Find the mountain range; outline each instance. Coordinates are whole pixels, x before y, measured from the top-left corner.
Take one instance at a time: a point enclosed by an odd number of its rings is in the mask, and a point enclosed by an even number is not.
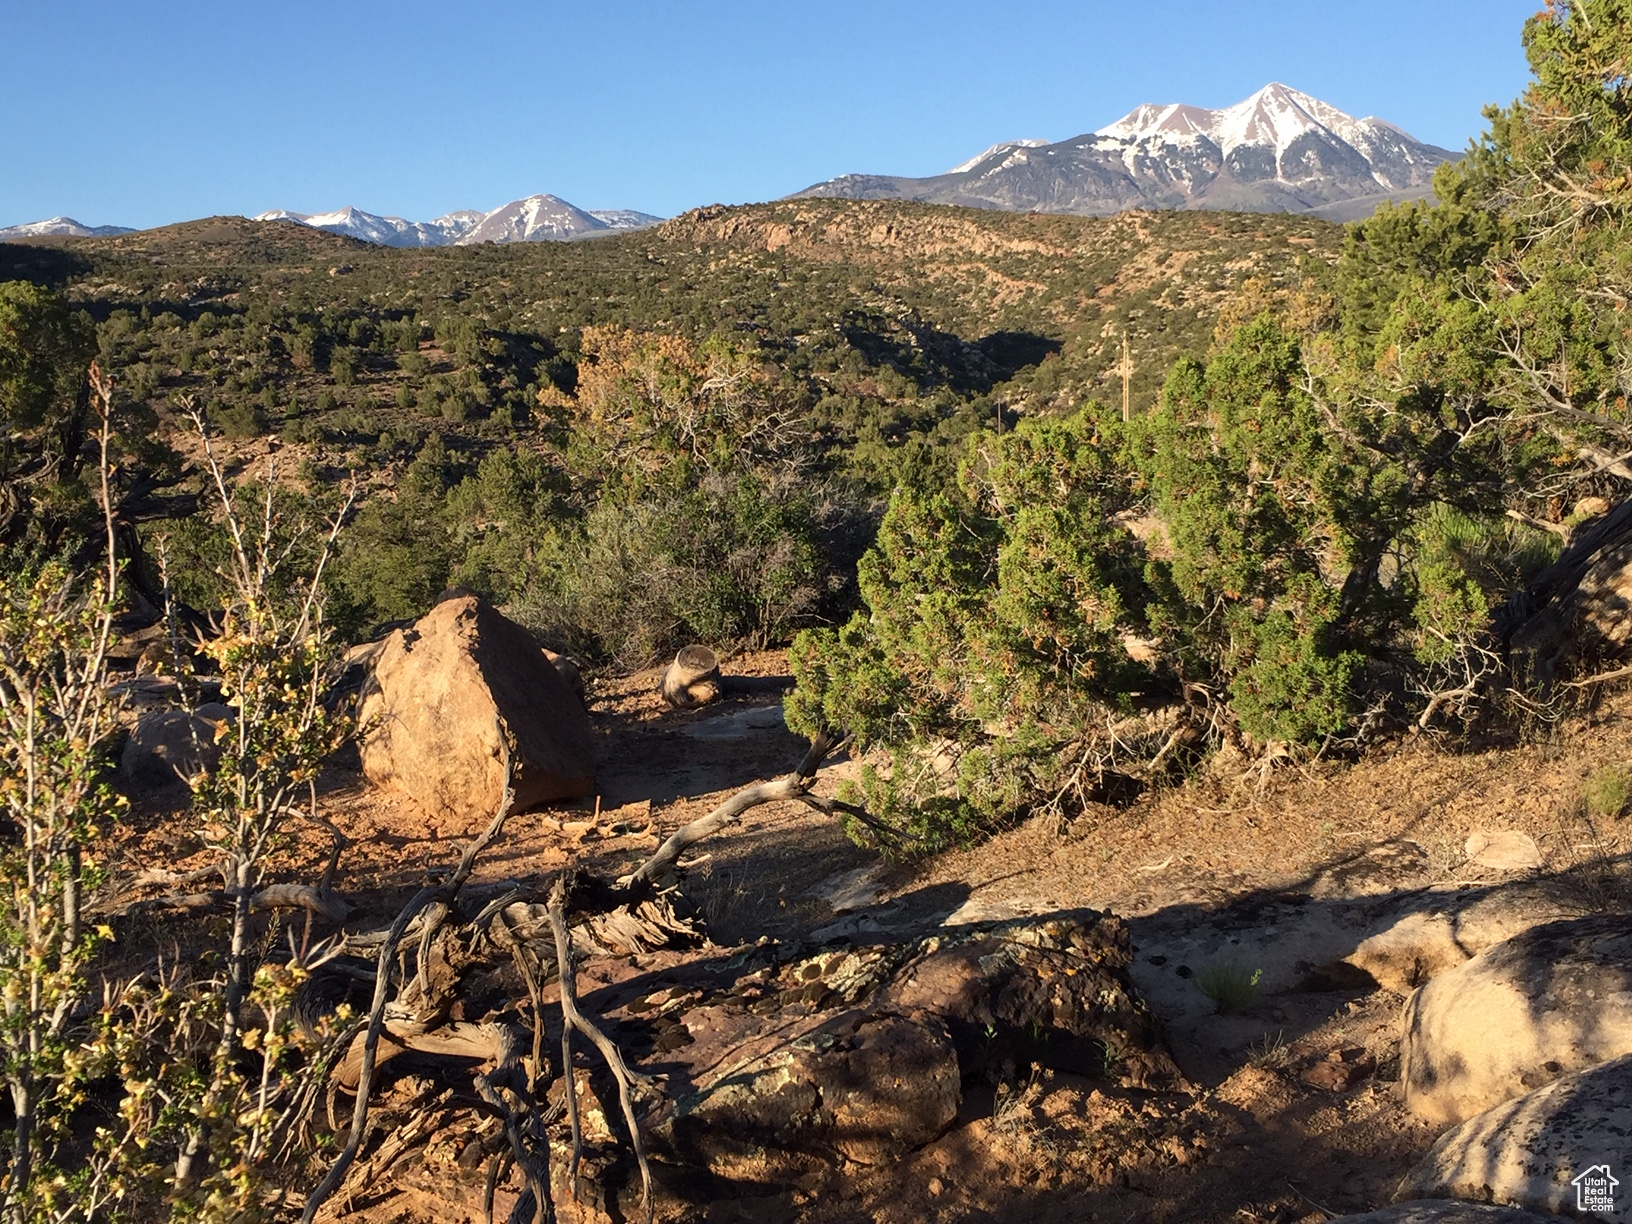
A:
[[[257,221],[292,221],[385,246],[406,247],[570,240],[589,235],[644,228],[659,223],[663,218],[632,210],[583,210],[553,195],[539,194],[517,200],[485,213],[477,210],[458,210],[428,222],[415,222],[396,217],[371,214],[352,207],[324,214],[303,214],[281,209],[255,215]]]
[[[1200,209],[1308,213],[1339,221],[1364,217],[1382,201],[1427,197],[1434,170],[1457,154],[1420,141],[1389,122],[1373,117],[1357,119],[1310,95],[1273,82],[1234,106],[1213,110],[1182,104],[1142,105],[1111,125],[1060,142],[1026,138],[999,143],[945,173],[927,177],[849,174],[815,184],[789,198],[890,199],[1013,211],[1105,215],[1129,209]],[[655,225],[663,219],[630,209],[584,210],[553,195],[539,193],[486,212],[463,209],[423,223],[349,208],[311,215],[281,209],[260,213],[253,220],[294,222],[386,246],[409,247],[568,240]],[[117,226],[87,227],[67,217],[0,228],[0,240],[54,235],[103,236],[132,232]]]
[[[0,241],[19,238],[54,236],[93,237],[113,236],[134,232],[131,228],[110,225],[90,227],[64,215],[40,221],[0,228]]]
[[[1281,84],[1270,84],[1234,106],[1213,110],[1180,104],[1140,106],[1119,120],[1093,132],[1055,143],[1034,139],[1002,142],[941,175],[926,177],[850,174],[810,186],[795,196],[907,200],[1019,211],[1104,215],[1132,208],[1195,208],[1274,212],[1314,212],[1340,221],[1367,214],[1378,202],[1428,196],[1434,169],[1457,155],[1420,141],[1383,119],[1352,117],[1333,106]]]
[[[426,223],[373,214],[350,206],[329,213],[307,214],[278,208],[255,215],[251,220],[293,222],[385,246],[412,247],[565,240],[644,228],[660,223],[664,218],[629,209],[583,210],[553,195],[537,194],[490,211],[458,210]],[[89,227],[65,216],[0,229],[0,241],[47,236],[100,237],[135,232],[128,227],[108,226]]]

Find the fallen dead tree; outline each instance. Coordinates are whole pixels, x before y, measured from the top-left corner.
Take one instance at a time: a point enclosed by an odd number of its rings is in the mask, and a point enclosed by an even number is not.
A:
[[[466,848],[456,869],[442,882],[419,890],[386,930],[348,936],[346,952],[374,952],[373,989],[367,1022],[333,1072],[336,1086],[355,1093],[351,1124],[340,1155],[306,1200],[302,1219],[308,1223],[343,1184],[366,1138],[376,1072],[382,1064],[407,1051],[481,1060],[492,1068],[474,1079],[479,1097],[503,1117],[510,1161],[521,1171],[528,1188],[509,1216],[514,1221],[553,1221],[547,1131],[532,1088],[545,1076],[543,987],[553,980],[562,1024],[562,1061],[547,1078],[571,1077],[574,1032],[580,1034],[599,1052],[616,1081],[634,1155],[641,1168],[645,1209],[651,1218],[651,1177],[634,1105],[637,1083],[616,1045],[577,1005],[571,956],[588,951],[631,952],[700,941],[701,932],[661,892],[687,848],[727,827],[757,805],[797,798],[829,811],[838,805],[809,793],[819,771],[838,745],[829,735],[816,736],[793,774],[740,791],[706,816],[676,831],[634,874],[609,882],[570,869],[555,877],[542,907],[515,884],[492,889],[466,889],[479,855],[500,836],[512,804],[508,791],[485,831]],[[512,1023],[465,1021],[454,1016],[467,974],[509,961],[527,984],[533,1015],[530,1035]],[[568,1178],[575,1187],[583,1147],[575,1094],[568,1090],[566,1110],[573,1129]]]
[[[586,1197],[585,1154],[595,1152],[594,1201],[615,1192],[620,1161],[638,1181],[639,1210],[652,1219],[659,1166],[667,1179],[706,1176],[717,1185],[788,1182],[837,1161],[879,1164],[932,1140],[952,1122],[968,1076],[1011,1077],[1023,1065],[1054,1065],[1152,1091],[1181,1085],[1154,1020],[1124,976],[1132,951],[1120,921],[1086,911],[1040,920],[974,926],[865,946],[780,945],[765,939],[730,956],[728,973],[675,886],[687,852],[763,803],[795,800],[827,813],[857,810],[812,792],[819,771],[840,745],[820,734],[791,774],[746,788],[673,834],[637,869],[613,881],[571,867],[542,882],[471,882],[477,860],[502,834],[507,809],[501,809],[447,877],[420,890],[385,928],[349,934],[343,951],[314,976],[307,1012],[330,1008],[349,991],[367,987],[366,1016],[332,1072],[331,1091],[355,1094],[342,1149],[303,1207],[309,1223],[332,1201],[346,1203],[455,1123],[447,1096],[422,1091],[406,1105],[390,1105],[384,1128],[372,1123],[386,1064],[407,1054],[478,1062],[470,1081],[495,1131],[472,1125],[467,1151],[486,1165],[483,1199],[491,1214],[499,1182],[513,1166],[524,1186],[507,1213],[510,1221],[554,1221],[556,1196]],[[564,1116],[567,1130],[552,1156],[551,1127]],[[591,1048],[600,1073],[589,1074],[578,1061]],[[519,985],[494,991],[495,974]]]

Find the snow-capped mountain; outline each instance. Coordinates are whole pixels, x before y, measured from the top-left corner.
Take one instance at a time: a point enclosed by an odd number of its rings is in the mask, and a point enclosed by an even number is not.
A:
[[[1007,154],[1017,149],[1043,147],[1049,144],[1048,140],[1032,138],[999,143],[990,147],[981,153],[946,172],[948,174],[958,174],[966,172],[999,154]]]
[[[1397,127],[1377,118],[1357,119],[1324,102],[1280,84],[1271,84],[1234,106],[1217,110],[1184,105],[1143,105],[1112,124],[1062,142],[1016,141],[998,144],[950,172],[929,178],[848,175],[809,187],[797,195],[849,198],[895,198],[1003,209],[1099,215],[1131,208],[1203,208],[1352,214],[1379,201],[1426,196],[1435,167],[1456,155],[1416,140]]]
[[[429,222],[415,222],[396,217],[375,215],[350,207],[324,214],[304,214],[281,209],[264,212],[252,218],[258,221],[291,221],[385,246],[415,247],[492,242],[523,242],[570,239],[593,233],[640,229],[660,223],[661,218],[632,210],[586,211],[556,197],[542,194],[509,203],[491,211],[459,210]]]
[[[332,232],[346,235],[379,245],[398,247],[440,246],[454,242],[480,220],[482,213],[472,211],[454,213],[430,222],[413,222],[397,217],[375,215],[349,206],[333,212],[317,214],[303,214],[280,209],[256,214],[254,221],[291,221]]]
[[[0,228],[0,241],[21,238],[62,235],[75,237],[112,236],[134,232],[131,228],[110,225],[89,227],[71,218],[59,216],[45,220]]]
[[[539,194],[509,203],[484,215],[480,221],[456,241],[462,246],[488,242],[532,242],[570,239],[591,232],[608,230],[612,227],[592,215],[553,195]]]

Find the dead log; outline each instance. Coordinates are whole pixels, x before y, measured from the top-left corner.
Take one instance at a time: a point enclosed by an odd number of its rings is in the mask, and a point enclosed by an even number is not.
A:
[[[672,706],[683,709],[696,707],[716,699],[720,693],[720,677],[718,659],[714,651],[704,645],[690,645],[681,650],[665,672],[660,687],[664,699]]]
[[[648,1224],[654,1221],[654,1209],[651,1170],[634,1110],[633,1091],[635,1080],[616,1044],[582,1014],[578,1006],[566,918],[567,879],[564,872],[557,880],[550,894],[548,909],[556,946],[560,1005],[563,1018],[562,1072],[566,1080],[566,1094],[573,1141],[569,1174],[576,1198],[582,1145],[572,1074],[572,1032],[581,1032],[601,1054],[618,1087],[619,1098],[642,1180],[644,1207]]]
[[[474,868],[477,855],[499,835],[512,806],[513,794],[507,783],[492,820],[480,836],[467,846],[455,871],[444,885],[422,889],[398,915],[379,950],[374,995],[359,1057],[356,1099],[348,1139],[334,1165],[308,1197],[302,1213],[302,1224],[312,1224],[319,1209],[343,1181],[360,1148],[367,1131],[370,1094],[379,1044],[385,1027],[385,1015],[396,952],[411,922],[423,911],[435,903],[446,904],[455,899]],[[503,773],[508,781],[511,771],[507,753]]]
[[[1547,692],[1580,667],[1595,669],[1624,657],[1632,638],[1632,504],[1629,500],[1576,535],[1557,560],[1511,598],[1495,613],[1492,629],[1516,678]]]
[[[837,745],[827,734],[819,734],[813,740],[803,759],[794,772],[774,781],[754,785],[739,791],[707,815],[682,827],[669,837],[646,863],[620,882],[620,886],[636,890],[649,887],[672,869],[686,849],[738,820],[747,811],[768,802],[801,799],[808,793],[818,770]]]
[[[552,1070],[566,1078],[565,1106],[574,1131],[570,1174],[575,1179],[581,1146],[572,1078],[572,1035],[582,1035],[599,1052],[615,1082],[640,1175],[648,1221],[653,1211],[651,1173],[635,1107],[636,1089],[651,1090],[648,1081],[631,1071],[615,1041],[580,1009],[572,969],[574,955],[634,952],[703,942],[702,929],[677,910],[673,895],[660,890],[687,848],[729,826],[751,807],[776,800],[797,799],[829,811],[849,808],[810,794],[817,772],[840,744],[827,734],[816,736],[792,774],[742,790],[714,811],[677,831],[634,873],[614,883],[568,869],[556,876],[544,905],[529,900],[518,882],[466,888],[477,855],[498,837],[512,798],[507,792],[487,830],[467,848],[457,868],[445,882],[420,890],[385,931],[349,936],[347,950],[374,952],[373,999],[362,1031],[356,1032],[330,1078],[336,1086],[356,1090],[350,1133],[338,1158],[304,1205],[305,1224],[350,1177],[369,1126],[370,1095],[379,1068],[404,1051],[482,1060],[492,1068],[474,1079],[478,1094],[504,1121],[511,1159],[528,1183],[511,1220],[552,1221],[545,1122],[535,1106],[535,1080],[542,1069],[543,984],[552,978],[558,983],[562,1030],[562,1064]],[[527,986],[534,1017],[532,1034],[504,1021],[464,1018],[456,1009],[462,981],[471,969],[486,970],[505,960],[513,961]],[[531,1068],[522,1060],[531,1045]]]

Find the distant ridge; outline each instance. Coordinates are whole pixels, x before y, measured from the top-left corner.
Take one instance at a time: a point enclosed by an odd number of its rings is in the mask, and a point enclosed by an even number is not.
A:
[[[1195,208],[1346,215],[1361,207],[1361,216],[1383,200],[1426,197],[1436,166],[1456,158],[1450,151],[1415,140],[1397,126],[1377,118],[1356,119],[1325,102],[1281,84],[1270,84],[1234,106],[1216,110],[1180,104],[1144,105],[1097,131],[1056,143],[1027,140],[1000,143],[944,174],[924,178],[851,174],[813,185],[795,197],[898,199],[1010,210],[1105,215],[1131,208]]]
[[[311,214],[282,209],[267,210],[248,219],[259,222],[287,221],[389,247],[423,247],[490,242],[560,241],[646,228],[662,223],[663,218],[631,209],[583,210],[555,196],[540,194],[517,200],[490,211],[458,210],[426,223],[370,213],[351,206],[325,213]],[[90,227],[68,217],[55,218],[0,228],[0,241],[58,236],[79,237],[106,237],[139,232],[131,228],[113,225]]]
[[[22,238],[54,236],[92,237],[112,236],[133,232],[130,228],[110,225],[90,227],[68,217],[59,216],[45,220],[0,228],[0,241]]]
[[[540,194],[514,201],[490,211],[460,210],[425,223],[368,213],[352,207],[324,214],[305,214],[279,209],[255,215],[255,221],[291,221],[385,246],[410,247],[569,240],[592,235],[644,228],[660,223],[664,219],[628,209],[585,211],[553,195]]]

